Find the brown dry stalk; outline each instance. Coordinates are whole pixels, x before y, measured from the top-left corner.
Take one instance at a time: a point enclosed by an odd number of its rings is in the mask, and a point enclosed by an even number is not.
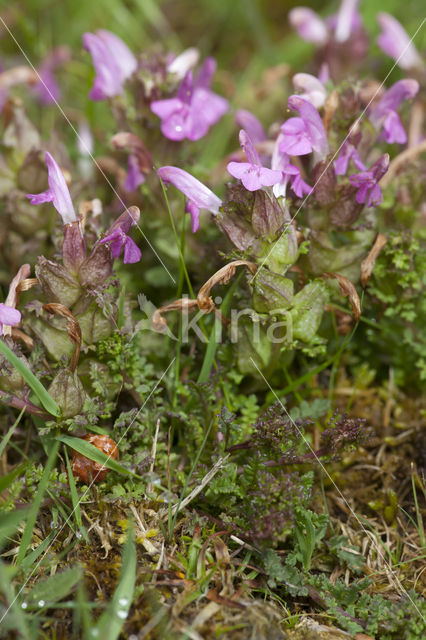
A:
[[[322,274],[322,278],[330,278],[335,279],[339,282],[340,288],[342,295],[349,298],[353,316],[356,323],[359,321],[361,316],[361,306],[359,297],[355,287],[350,281],[349,279],[339,274],[326,272]]]
[[[400,168],[407,163],[412,161],[420,154],[426,151],[426,140],[423,140],[421,143],[405,150],[393,159],[389,166],[389,169],[379,182],[381,188],[386,188],[395,176]]]
[[[43,309],[50,313],[64,317],[67,322],[67,330],[70,341],[77,346],[76,347],[70,363],[70,371],[74,372],[78,363],[80,353],[82,338],[81,329],[79,323],[66,306],[58,303],[49,303],[43,305]]]
[[[211,289],[217,284],[228,284],[231,278],[233,277],[238,266],[244,266],[248,268],[253,275],[257,271],[257,266],[255,263],[243,260],[237,260],[226,265],[214,274],[200,289],[196,299],[183,298],[161,307],[154,312],[151,319],[152,325],[155,330],[163,333],[167,327],[167,323],[161,314],[175,310],[182,312],[187,311],[191,311],[197,308],[201,311],[206,314],[210,313],[214,311],[224,323],[225,320],[217,309],[210,295]]]
[[[387,237],[380,233],[379,232],[369,253],[366,258],[362,261],[361,266],[361,283],[364,289],[365,288],[373,272],[376,261],[382,249],[387,241]]]

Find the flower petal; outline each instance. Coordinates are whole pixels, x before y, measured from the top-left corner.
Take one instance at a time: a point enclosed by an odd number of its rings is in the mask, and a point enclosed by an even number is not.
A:
[[[160,178],[166,183],[171,183],[177,188],[200,209],[207,209],[216,215],[219,211],[222,201],[207,187],[189,173],[177,167],[171,166],[163,166],[157,172]]]

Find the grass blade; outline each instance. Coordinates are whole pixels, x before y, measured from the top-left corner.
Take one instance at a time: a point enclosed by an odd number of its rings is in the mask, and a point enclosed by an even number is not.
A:
[[[128,531],[127,540],[123,549],[122,564],[119,581],[111,602],[100,618],[97,627],[98,632],[97,637],[107,640],[116,640],[119,636],[131,605],[133,597],[135,584],[137,556],[136,555],[136,546],[133,537],[133,527],[131,526]]]
[[[57,404],[34,374],[28,368],[12,351],[5,343],[4,341],[0,339],[0,352],[18,371],[38,398],[46,410],[52,415],[59,418],[61,413],[59,407]]]
[[[90,443],[82,439],[64,434],[57,437],[57,440],[69,446],[86,457],[118,473],[137,478],[141,477],[123,466],[118,462],[108,457],[107,455]]]
[[[0,444],[0,457],[1,457],[14,431],[18,425],[25,411],[25,407],[21,411],[21,412],[13,425],[12,425],[7,433],[2,440]]]
[[[59,447],[59,442],[54,440],[51,443],[50,452],[42,476],[30,507],[25,528],[21,540],[16,562],[19,564],[24,559],[32,538],[33,531],[42,500],[47,489],[50,474],[55,464]]]

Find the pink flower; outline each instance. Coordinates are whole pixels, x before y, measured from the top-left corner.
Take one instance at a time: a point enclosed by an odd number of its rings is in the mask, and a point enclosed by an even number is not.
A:
[[[164,183],[171,183],[185,195],[188,199],[186,207],[186,211],[191,214],[192,231],[195,232],[199,229],[199,213],[200,209],[205,209],[216,215],[218,214],[222,201],[207,187],[197,179],[187,172],[177,167],[171,166],[162,166],[157,172],[159,176]]]
[[[388,143],[396,143],[404,144],[407,140],[406,134],[398,115],[396,111],[404,100],[411,99],[417,94],[419,88],[419,84],[416,80],[410,79],[404,79],[397,82],[388,90],[383,95],[376,106],[372,108],[369,114],[369,118],[375,129],[379,131],[383,128],[383,136]]]
[[[213,58],[207,58],[195,82],[194,82],[191,70],[187,72],[180,86],[176,98],[153,101],[150,106],[152,111],[161,118],[161,130],[164,136],[171,140],[178,141],[185,139],[195,141],[205,136],[212,125],[216,123],[229,108],[228,101],[210,90],[210,84],[216,68],[216,64]]]
[[[83,36],[83,44],[85,48],[91,54],[96,73],[95,81],[89,95],[94,100],[101,100],[122,94],[125,80],[131,76],[137,67],[137,61],[134,55],[121,39],[110,31],[104,30],[98,30],[96,34],[86,33]]]
[[[256,116],[249,111],[242,109],[238,109],[235,115],[235,120],[240,129],[244,129],[247,133],[254,145],[267,139],[265,131],[262,124],[256,117]]]
[[[347,171],[349,162],[351,160],[357,169],[361,171],[366,171],[366,166],[362,161],[358,152],[355,145],[348,141],[345,141],[341,148],[337,158],[334,163],[335,173],[337,175],[345,175]]]
[[[290,184],[291,188],[296,195],[301,198],[306,194],[311,194],[313,190],[307,183],[302,180],[299,168],[291,164],[289,155],[280,151],[280,145],[284,137],[282,133],[280,133],[276,141],[273,152],[271,165],[273,170],[281,171],[281,180],[273,186],[273,192],[276,197],[285,197],[288,181]]]
[[[350,181],[352,185],[358,188],[356,195],[356,201],[361,204],[365,203],[367,207],[376,206],[382,202],[383,198],[381,190],[378,183],[388,169],[389,165],[389,154],[384,154],[372,165],[368,171],[361,172],[350,176]]]
[[[383,12],[378,14],[377,21],[382,30],[377,39],[377,43],[384,52],[396,61],[399,66],[403,69],[407,70],[418,67],[420,70],[423,66],[423,61],[412,41],[400,23],[390,14]]]
[[[71,198],[70,193],[61,169],[49,152],[46,152],[45,156],[48,170],[48,180],[49,188],[45,191],[39,194],[26,194],[32,204],[36,205],[48,202],[52,202],[54,206],[62,218],[64,225],[78,221]]]
[[[3,325],[8,326],[14,326],[20,323],[21,319],[21,313],[16,309],[3,303],[0,303],[0,330],[3,334]]]
[[[230,162],[227,166],[228,172],[234,177],[241,180],[245,188],[250,191],[255,191],[265,186],[272,186],[281,180],[281,172],[266,168],[262,166],[259,157],[249,136],[244,130],[241,130],[239,136],[240,144],[246,154],[248,162]]]
[[[136,191],[141,184],[145,182],[145,175],[140,170],[137,156],[134,154],[129,154],[128,159],[128,168],[125,182],[124,187],[127,191],[131,192]]]
[[[328,152],[329,148],[326,133],[321,119],[318,112],[310,102],[299,96],[293,95],[288,100],[288,106],[293,110],[298,112],[300,117],[294,117],[289,119],[281,126],[281,130],[284,136],[281,140],[280,147],[280,151],[292,155],[304,155],[315,151],[319,160],[324,159]]]

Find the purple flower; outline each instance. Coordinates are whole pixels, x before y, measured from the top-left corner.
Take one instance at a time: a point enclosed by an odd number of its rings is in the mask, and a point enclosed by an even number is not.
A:
[[[123,263],[137,263],[141,258],[141,252],[136,244],[127,234],[122,227],[117,227],[105,237],[99,241],[100,244],[109,243],[112,257],[115,258],[119,257],[122,249],[124,246],[124,256]]]
[[[331,16],[325,21],[314,11],[307,7],[295,7],[289,13],[289,21],[292,26],[304,40],[320,46],[324,46],[333,37],[335,41],[341,43],[346,41],[354,31],[356,31],[361,26],[361,22],[357,7],[359,0],[342,0],[339,11]]]
[[[404,144],[407,139],[406,134],[398,115],[396,111],[403,100],[411,99],[417,94],[419,87],[418,81],[411,79],[404,79],[397,82],[388,90],[384,94],[375,107],[369,112],[369,118],[375,129],[379,131],[383,128],[383,136],[388,143],[396,143]]]
[[[211,126],[217,122],[228,109],[228,101],[210,90],[210,84],[216,68],[216,64],[213,58],[207,58],[194,83],[191,71],[187,72],[179,88],[177,96],[169,99],[153,101],[150,106],[152,111],[161,119],[161,130],[164,136],[171,140],[178,141],[187,139],[194,141],[203,137]]]
[[[293,76],[292,80],[295,90],[304,93],[299,93],[299,96],[307,100],[317,109],[323,106],[327,96],[327,92],[322,82],[316,77],[310,74],[304,73],[298,73]]]
[[[388,169],[389,165],[389,154],[384,154],[371,166],[369,170],[358,173],[350,176],[350,181],[352,185],[358,188],[356,195],[356,201],[359,203],[365,203],[367,207],[376,206],[382,202],[383,198],[381,190],[378,183]]]
[[[254,144],[261,142],[266,140],[267,138],[265,131],[262,124],[256,117],[256,116],[249,111],[242,109],[238,109],[235,115],[235,121],[239,128],[245,130]]]
[[[273,186],[273,192],[276,197],[285,197],[288,182],[290,181],[291,188],[296,195],[301,198],[306,194],[311,194],[313,190],[309,185],[302,180],[299,168],[291,164],[289,155],[281,152],[280,149],[280,145],[284,137],[282,133],[280,133],[276,141],[273,152],[271,165],[274,170],[280,171],[282,175],[281,180]]]
[[[378,14],[377,21],[382,31],[377,39],[377,43],[382,50],[388,55],[393,58],[402,69],[408,70],[416,67],[420,69],[424,66],[422,59],[407,33],[400,23],[390,14],[382,12]]]
[[[136,191],[141,184],[145,182],[145,176],[140,170],[137,156],[134,154],[129,154],[128,159],[128,168],[125,182],[124,187],[127,191],[131,192]]]
[[[16,309],[3,303],[0,303],[0,330],[3,334],[3,325],[9,326],[13,326],[19,324],[21,320],[21,313]]]
[[[239,135],[240,144],[245,152],[248,162],[230,162],[227,166],[228,172],[234,177],[241,180],[245,188],[250,191],[255,191],[265,186],[272,186],[280,181],[282,176],[280,171],[269,169],[262,166],[257,152],[248,134],[242,129]]]
[[[38,98],[42,104],[51,104],[59,100],[61,95],[59,87],[54,74],[55,69],[69,60],[70,54],[69,47],[61,46],[54,48],[51,52],[42,62],[38,70],[38,72],[40,79],[35,85],[33,89]]]
[[[367,169],[365,165],[362,161],[358,152],[355,145],[348,140],[344,142],[341,148],[337,158],[334,163],[335,173],[337,175],[345,175],[347,171],[349,162],[351,160],[357,169],[361,171],[365,171]]]
[[[186,171],[174,166],[162,166],[157,172],[159,176],[164,183],[171,183],[185,195],[188,199],[186,210],[191,215],[192,231],[195,232],[199,229],[199,209],[206,209],[215,215],[217,215],[222,202],[215,194],[202,183]]]
[[[288,17],[291,25],[305,41],[313,43],[320,46],[324,45],[328,39],[328,30],[325,23],[315,11],[307,7],[294,7],[289,13]]]
[[[77,221],[77,218],[66,181],[61,169],[49,152],[46,152],[45,156],[48,170],[48,180],[49,188],[45,191],[39,194],[26,194],[32,204],[36,205],[48,202],[52,202],[54,206],[62,218],[64,225]]]
[[[288,101],[288,106],[299,113],[299,117],[290,118],[281,126],[281,130],[284,136],[280,144],[280,151],[292,155],[304,155],[309,153],[314,150],[317,155],[317,160],[323,160],[329,151],[326,133],[321,119],[318,112],[310,102],[299,96],[293,94]]]
[[[339,10],[335,17],[336,18],[336,22],[334,30],[334,37],[336,41],[341,43],[347,41],[353,31],[357,30],[361,26],[361,22],[357,7],[360,0],[342,0]]]
[[[101,100],[122,94],[125,80],[130,77],[137,67],[137,60],[125,43],[117,36],[111,32],[106,30],[98,30],[96,34],[86,33],[83,36],[83,43],[84,47],[91,54],[96,73],[95,81],[89,95],[92,100]]]

